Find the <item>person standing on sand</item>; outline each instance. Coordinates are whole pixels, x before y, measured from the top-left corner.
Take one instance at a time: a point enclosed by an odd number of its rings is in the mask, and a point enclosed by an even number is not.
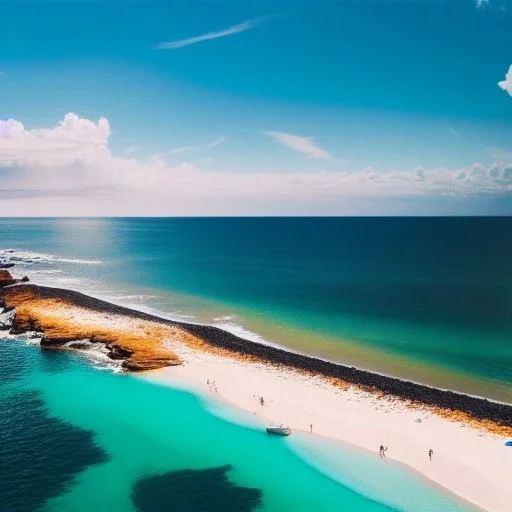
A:
[[[433,451],[431,448],[428,453],[430,461],[431,460],[432,460]]]
[[[260,402],[261,406],[264,406],[264,398],[262,397],[260,397]]]
[[[314,425],[310,424],[310,433],[312,433],[312,430],[313,426]]]
[[[379,452],[379,456],[382,458],[384,455],[384,446],[382,445],[380,445]]]

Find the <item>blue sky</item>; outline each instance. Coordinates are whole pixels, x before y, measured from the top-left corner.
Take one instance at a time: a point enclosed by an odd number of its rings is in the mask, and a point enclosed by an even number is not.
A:
[[[23,124],[22,140],[0,139],[0,212],[37,213],[51,205],[57,214],[87,214],[92,204],[106,214],[132,214],[113,205],[108,190],[140,187],[138,178],[120,183],[107,179],[104,174],[123,175],[123,159],[131,160],[132,174],[149,175],[171,194],[158,208],[143,207],[134,214],[295,214],[512,213],[512,90],[499,87],[512,63],[512,3],[508,1],[399,1],[353,1],[341,2],[230,2],[226,1],[182,2],[2,2],[2,30],[0,34],[0,116]],[[477,163],[491,173],[492,185],[476,183],[460,188],[435,186],[436,176],[426,175],[431,187],[391,190],[418,170],[473,171]],[[56,163],[45,151],[55,151],[57,135],[69,142],[70,134],[36,133],[31,130],[52,130],[72,111],[84,124],[70,123],[71,129],[89,133],[69,162]],[[379,190],[359,184],[357,176],[367,169],[385,180],[393,172],[403,173]],[[190,203],[192,209],[182,208],[174,198],[198,187],[205,187]],[[292,174],[313,191],[309,197],[304,191],[277,178]],[[94,135],[87,130],[102,117],[108,120],[109,131]],[[106,169],[96,181],[92,169],[75,168],[86,152],[88,165]],[[116,162],[91,158],[91,145]],[[52,182],[67,183],[52,195]],[[216,192],[209,198],[207,185],[215,182]],[[155,164],[168,177],[156,176]],[[498,160],[500,171],[488,170]],[[177,208],[164,208],[170,200]]]

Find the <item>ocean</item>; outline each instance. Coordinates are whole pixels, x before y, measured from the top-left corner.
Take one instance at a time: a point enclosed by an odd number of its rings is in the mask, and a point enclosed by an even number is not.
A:
[[[15,272],[24,273],[40,283],[75,289],[115,302],[176,319],[214,324],[251,339],[281,345],[300,352],[420,382],[512,403],[512,218],[187,218],[171,219],[0,219],[0,259],[20,262]]]
[[[0,259],[18,264],[11,271],[41,284],[74,289],[124,305],[191,322],[211,323],[263,343],[282,344],[293,350],[431,384],[511,402],[512,354],[511,332],[512,278],[509,268],[512,254],[512,219],[259,218],[224,219],[0,219]],[[373,511],[394,510],[436,512],[468,510],[466,506],[397,464],[383,462],[375,455],[301,434],[285,439],[268,438],[256,419],[210,398],[153,384],[139,378],[114,372],[109,364],[70,353],[41,351],[25,340],[0,339],[0,459],[3,471],[0,481],[0,512],[52,512],[113,511],[125,512],[204,511]]]

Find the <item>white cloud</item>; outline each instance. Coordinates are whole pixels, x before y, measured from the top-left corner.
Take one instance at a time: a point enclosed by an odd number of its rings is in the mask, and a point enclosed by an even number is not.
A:
[[[217,146],[227,139],[224,137],[220,137],[209,143],[202,146],[192,145],[194,146],[185,146],[173,149],[168,152],[168,154],[177,154],[185,152],[196,151],[203,149],[207,149],[212,148]]]
[[[162,42],[157,45],[157,49],[162,49],[166,50],[171,49],[176,49],[206,41],[225,37],[246,31],[256,27],[265,21],[268,18],[262,17],[245,21],[239,24],[231,26],[226,29],[214,32],[210,32],[205,34],[184,39],[168,42]]]
[[[505,80],[498,82],[498,86],[505,91],[511,96],[512,96],[512,64],[505,76]]]
[[[487,147],[486,150],[493,158],[499,161],[512,163],[512,152],[504,150],[499,148],[493,147]]]
[[[205,146],[207,148],[212,148],[217,146],[225,141],[227,139],[224,137],[219,137],[210,143]]]
[[[113,155],[109,147],[110,126],[107,119],[102,118],[96,122],[68,113],[56,127],[43,129],[27,129],[17,120],[0,121],[0,215],[19,213],[29,214],[82,215],[157,215],[267,214],[279,212],[311,214],[313,205],[330,205],[329,213],[338,213],[352,204],[359,209],[364,204],[403,198],[414,201],[443,197],[467,198],[486,195],[512,198],[512,165],[503,163],[486,166],[477,163],[466,169],[452,170],[444,168],[386,172],[369,169],[353,171],[279,173],[272,170],[254,173],[221,171],[205,171],[187,162],[173,168],[157,157],[148,162]],[[19,210],[12,210],[14,203]]]
[[[166,154],[177,154],[185,152],[194,151],[200,150],[202,148],[199,146],[182,146],[184,147],[179,147],[171,150],[166,153],[163,153],[162,156]]]
[[[11,119],[0,121],[0,164],[4,166],[17,165],[41,165],[45,167],[67,164],[71,158],[78,162],[88,163],[109,156],[108,141],[111,133],[109,123],[106,118],[100,118],[97,123],[80,117],[72,113],[67,113],[55,128],[45,129],[26,130],[21,122]]]
[[[329,152],[317,146],[313,139],[309,137],[305,137],[287,133],[274,131],[263,131],[264,134],[272,138],[278,142],[288,147],[297,151],[308,155],[309,156],[319,158],[332,158]]]

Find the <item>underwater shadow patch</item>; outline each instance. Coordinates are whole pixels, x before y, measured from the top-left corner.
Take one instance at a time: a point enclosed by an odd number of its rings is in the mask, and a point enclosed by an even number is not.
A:
[[[221,467],[202,470],[188,470],[174,471],[159,475],[149,476],[138,481],[134,486],[132,496],[132,501],[137,512],[252,512],[262,505],[262,493],[260,489],[237,486],[228,479],[227,473],[233,468],[229,464]]]
[[[10,383],[22,378],[28,373],[30,367],[29,354],[28,354],[25,346],[23,346],[21,342],[17,342],[12,340],[0,339],[0,385]]]
[[[43,400],[38,392],[22,392],[2,400],[2,408],[0,412],[0,512],[36,512],[50,499],[64,493],[72,486],[75,476],[91,465],[106,462],[109,458],[94,442],[94,433],[74,426],[62,420],[49,416]]]

